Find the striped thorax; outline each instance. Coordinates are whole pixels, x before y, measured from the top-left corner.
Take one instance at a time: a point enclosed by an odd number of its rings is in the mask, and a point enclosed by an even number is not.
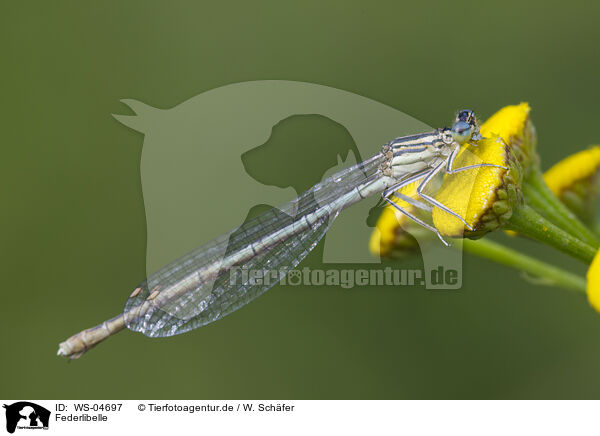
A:
[[[399,180],[410,174],[413,174],[434,167],[447,158],[458,144],[454,140],[450,129],[446,128],[439,128],[432,132],[402,137],[398,138],[383,146],[382,152],[386,156],[386,160],[382,165],[382,169],[384,174],[393,178]]]

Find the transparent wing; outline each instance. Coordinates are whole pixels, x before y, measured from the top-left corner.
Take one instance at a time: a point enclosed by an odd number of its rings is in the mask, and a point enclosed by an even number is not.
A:
[[[333,175],[281,208],[275,208],[245,223],[237,229],[202,246],[175,261],[148,277],[130,297],[126,304],[124,314],[127,327],[151,337],[169,336],[186,332],[217,320],[238,309],[267,291],[300,262],[317,244],[345,204],[338,200],[346,197],[362,184],[380,177],[380,165],[384,158],[379,154],[370,159]]]

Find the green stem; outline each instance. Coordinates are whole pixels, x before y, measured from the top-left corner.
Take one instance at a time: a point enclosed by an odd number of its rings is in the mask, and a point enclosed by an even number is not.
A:
[[[561,251],[579,259],[589,264],[594,258],[596,251],[593,247],[585,243],[553,224],[533,209],[527,205],[522,205],[514,209],[511,217],[505,226],[507,230],[512,230],[539,241],[547,244]]]
[[[583,293],[586,293],[586,282],[583,278],[579,276],[521,253],[495,242],[486,239],[474,240],[465,239],[463,242],[463,249],[471,253],[538,277],[548,284]]]
[[[532,169],[523,185],[523,190],[528,203],[532,207],[543,216],[557,225],[566,230],[574,236],[592,247],[597,248],[600,246],[600,239],[589,229],[585,226],[573,212],[556,197],[544,181],[543,176],[538,169]]]

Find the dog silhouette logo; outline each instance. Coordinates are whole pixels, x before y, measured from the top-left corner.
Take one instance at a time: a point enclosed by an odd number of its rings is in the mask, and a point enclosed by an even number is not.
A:
[[[22,429],[48,429],[50,416],[51,412],[45,408],[32,402],[22,401],[7,405],[2,405],[6,410],[6,428],[9,433],[14,433],[17,428]]]
[[[134,114],[113,115],[121,124],[143,134],[140,172],[146,222],[146,271],[149,277],[174,260],[210,241],[212,259],[223,260],[236,246],[236,231],[258,211],[272,210],[284,220],[296,216],[295,203],[289,202],[317,183],[380,152],[382,145],[399,135],[432,130],[433,128],[398,110],[379,102],[347,91],[311,83],[277,80],[264,80],[231,84],[206,91],[169,108],[158,108],[134,99],[121,100]],[[375,222],[377,198],[359,202],[321,227],[319,238],[327,231],[320,255],[323,264],[381,264],[381,260],[367,250]],[[446,269],[462,270],[462,255],[459,250],[442,250],[422,237],[421,253],[426,271],[436,270],[440,264]],[[187,305],[188,309],[177,314],[186,319],[196,316],[197,305]],[[316,190],[308,200],[323,206],[329,200],[319,197],[322,191]],[[159,284],[150,280],[140,298],[147,298]],[[211,290],[216,277],[204,280],[202,294]],[[180,309],[180,304],[161,308],[172,314]],[[447,284],[438,286],[427,282],[428,287],[449,289]],[[458,282],[452,289],[462,286]]]

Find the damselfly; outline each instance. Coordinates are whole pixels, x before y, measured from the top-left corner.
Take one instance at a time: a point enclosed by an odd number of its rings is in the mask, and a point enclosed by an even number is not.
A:
[[[469,110],[459,111],[452,128],[440,128],[431,132],[398,138],[384,145],[381,151],[365,161],[331,176],[283,207],[272,210],[243,224],[240,228],[221,236],[180,258],[151,275],[131,293],[123,313],[95,327],[78,333],[59,345],[58,355],[77,358],[104,339],[126,327],[152,337],[169,336],[186,332],[222,318],[256,298],[279,281],[281,277],[266,281],[232,281],[229,272],[234,267],[256,270],[285,271],[293,268],[316,246],[340,211],[368,197],[379,194],[385,201],[416,222],[435,233],[444,244],[448,245],[436,228],[399,206],[392,198],[405,198],[400,191],[407,185],[418,182],[417,199],[407,199],[420,207],[436,207],[454,216],[470,228],[467,222],[458,214],[424,191],[427,186],[441,170],[448,174],[486,166],[500,167],[484,163],[453,169],[454,160],[463,145],[475,145],[482,139],[475,114]]]

